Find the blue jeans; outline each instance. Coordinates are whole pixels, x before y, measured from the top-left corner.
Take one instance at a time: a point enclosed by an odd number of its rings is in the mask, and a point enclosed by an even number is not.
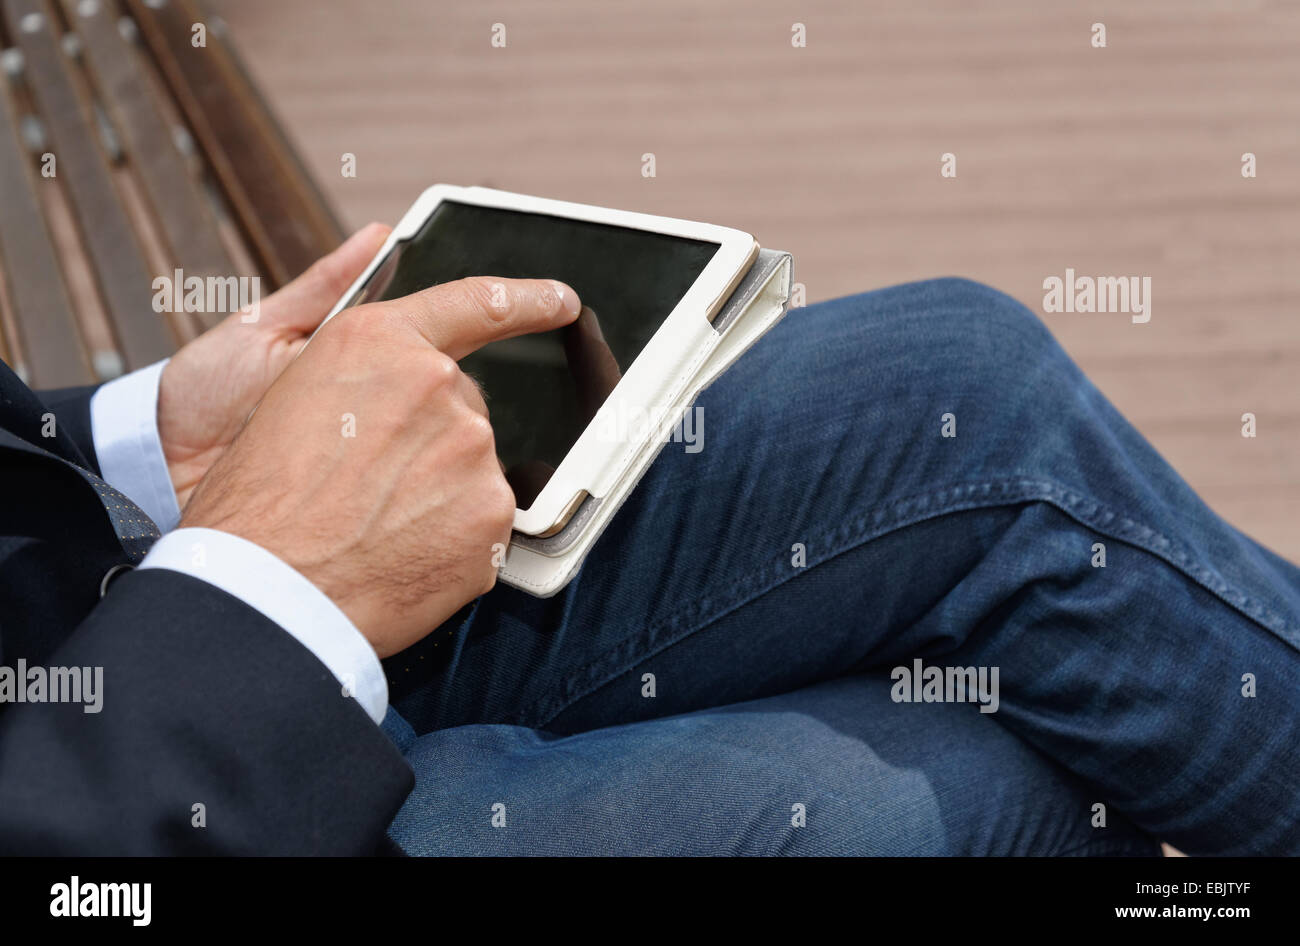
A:
[[[1033,314],[1006,295],[966,280],[932,280],[797,309],[702,396],[704,450],[669,443],[566,591],[545,601],[500,586],[415,648],[387,661],[395,710],[385,724],[416,770],[417,785],[389,832],[410,853],[614,853],[977,854],[1154,853],[1157,838],[1193,854],[1300,853],[1300,571],[1221,521],[1086,379]],[[898,671],[923,666],[997,669],[997,706],[909,699]]]

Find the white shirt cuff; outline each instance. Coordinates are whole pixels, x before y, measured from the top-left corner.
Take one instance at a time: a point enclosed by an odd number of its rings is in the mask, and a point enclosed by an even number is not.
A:
[[[272,553],[247,540],[219,530],[187,527],[167,533],[154,544],[138,568],[165,568],[199,578],[243,601],[280,626],[310,651],[332,672],[342,686],[341,696],[354,696],[377,725],[382,722],[388,703],[387,683],[376,653],[357,628],[337,606],[307,578]]]
[[[90,401],[92,435],[102,479],[126,495],[154,521],[163,533],[175,528],[180,518],[180,510],[161,445],[157,425],[157,408],[160,377],[166,364],[165,360],[105,383],[95,392]]]

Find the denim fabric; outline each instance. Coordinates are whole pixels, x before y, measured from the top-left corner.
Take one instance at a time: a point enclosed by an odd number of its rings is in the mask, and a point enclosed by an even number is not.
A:
[[[977,712],[955,712],[953,704],[917,703],[902,714],[890,699],[891,679],[880,672],[832,680],[787,694],[692,713],[561,736],[518,726],[478,725],[442,730],[416,738],[394,712],[387,723],[420,779],[389,833],[411,854],[502,855],[635,854],[876,855],[1153,854],[1158,848],[1117,813],[1109,813],[1105,829],[1091,827],[1091,805],[1098,801],[1074,777]],[[504,827],[493,827],[493,805],[503,805]]]
[[[967,853],[1151,850],[1140,830],[1196,855],[1300,852],[1300,658],[1300,571],[1217,518],[1076,368],[1033,314],[1001,293],[965,280],[932,280],[797,309],[702,396],[704,449],[693,454],[670,442],[566,591],[547,601],[498,587],[462,619],[387,665],[418,785],[391,831],[409,852],[584,851]],[[927,665],[999,667],[999,710],[984,715],[972,704],[897,703],[888,698],[889,669],[921,657]],[[790,807],[808,797],[807,827],[790,830]],[[507,827],[490,828],[490,806],[505,803]],[[1093,828],[1094,804],[1106,805],[1108,828]],[[943,414],[954,415],[956,437],[942,437]],[[1094,567],[1094,543],[1105,544],[1106,567]],[[654,674],[655,697],[643,696],[644,674]]]

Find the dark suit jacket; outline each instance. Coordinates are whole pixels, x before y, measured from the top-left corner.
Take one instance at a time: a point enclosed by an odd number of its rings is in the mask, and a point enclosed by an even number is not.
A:
[[[73,703],[0,703],[0,853],[370,853],[388,849],[383,832],[413,784],[412,772],[393,745],[318,659],[283,629],[237,599],[195,578],[162,569],[129,572],[114,580],[101,601],[101,578],[125,557],[93,487],[50,453],[98,472],[90,427],[90,387],[36,395],[0,362],[0,666],[103,667],[102,710],[96,715]],[[41,437],[42,414],[55,413],[57,436]]]

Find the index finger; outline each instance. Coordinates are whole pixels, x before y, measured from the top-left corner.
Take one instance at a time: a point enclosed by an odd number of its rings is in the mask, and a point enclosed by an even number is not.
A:
[[[484,276],[475,276],[437,285],[397,300],[383,303],[404,315],[432,345],[458,361],[489,342],[559,328],[573,321],[581,310],[581,302],[573,289],[560,281],[548,279],[513,279]]]

